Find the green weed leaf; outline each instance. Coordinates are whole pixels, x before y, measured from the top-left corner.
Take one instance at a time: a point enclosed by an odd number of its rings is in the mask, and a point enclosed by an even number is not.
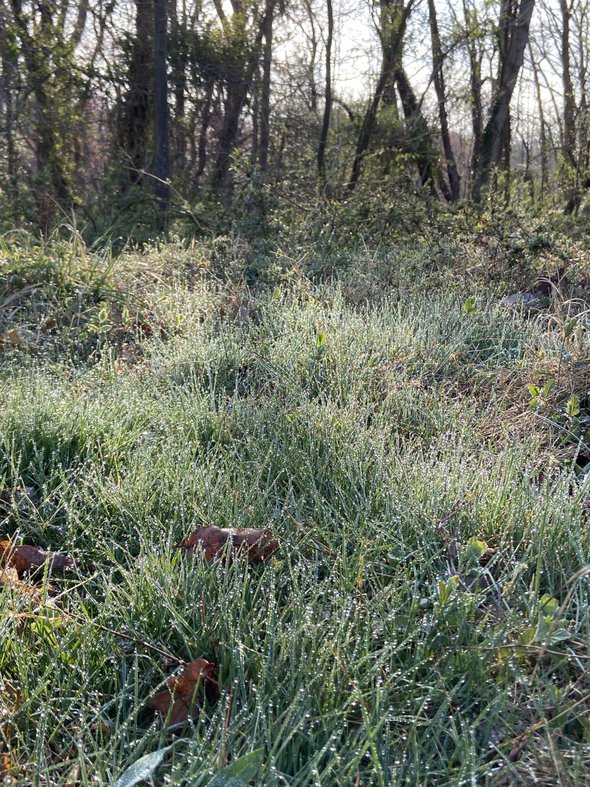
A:
[[[465,550],[465,558],[469,563],[477,563],[488,547],[486,542],[473,537],[467,543]]]
[[[558,600],[548,594],[544,594],[540,599],[541,609],[543,616],[550,618],[554,617],[557,611],[558,607]]]
[[[566,405],[566,415],[571,418],[572,418],[580,414],[580,407],[579,398],[576,394],[572,394],[569,399]]]
[[[472,314],[477,311],[476,302],[476,295],[472,295],[468,297],[463,306],[463,312],[466,314]]]
[[[208,783],[208,787],[244,787],[255,778],[263,762],[264,754],[263,749],[259,749],[239,758],[225,768]]]
[[[137,761],[127,768],[115,783],[114,787],[133,787],[141,782],[150,779],[162,762],[166,753],[170,747],[165,747],[140,757]]]
[[[571,318],[566,322],[564,329],[564,339],[567,340],[571,336],[575,329],[577,324],[577,318]]]

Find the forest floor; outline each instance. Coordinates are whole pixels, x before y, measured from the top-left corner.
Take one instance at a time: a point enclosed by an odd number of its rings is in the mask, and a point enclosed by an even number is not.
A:
[[[570,784],[586,782],[590,760],[590,558],[587,466],[590,459],[590,343],[584,296],[589,265],[583,249],[533,235],[496,238],[482,237],[446,246],[408,242],[348,255],[340,272],[318,275],[307,250],[280,260],[256,282],[240,274],[240,246],[224,238],[208,244],[171,244],[118,257],[90,253],[78,242],[47,245],[3,242],[0,248],[0,752],[0,782],[18,785],[133,785],[144,779],[168,785],[349,785]],[[206,524],[226,528],[269,528],[279,545],[256,563],[254,551],[205,553],[176,546],[191,533]],[[58,552],[72,559],[48,563],[40,549]]]

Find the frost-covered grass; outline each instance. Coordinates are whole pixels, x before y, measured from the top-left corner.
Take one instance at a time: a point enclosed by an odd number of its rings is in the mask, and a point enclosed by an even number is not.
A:
[[[0,390],[0,489],[30,488],[0,513],[0,535],[75,556],[77,570],[52,582],[41,602],[10,586],[0,588],[0,747],[8,783],[27,785],[112,784],[138,757],[171,744],[154,776],[155,784],[205,786],[219,770],[254,749],[263,752],[258,785],[569,784],[585,782],[590,756],[589,613],[587,497],[581,468],[565,461],[581,450],[579,424],[588,344],[582,330],[565,338],[559,322],[507,312],[486,289],[469,310],[463,286],[428,288],[394,281],[371,289],[357,260],[368,298],[354,298],[354,269],[339,281],[316,283],[294,274],[251,288],[222,281],[199,259],[182,258],[182,274],[174,277],[174,248],[157,256],[129,255],[120,273],[112,261],[39,271],[31,251],[10,272],[29,266],[12,291],[36,285],[0,315],[3,331],[18,326],[21,339],[3,348]],[[164,683],[171,665],[164,652],[186,661],[204,657],[218,666],[221,695],[215,707],[204,707],[189,726],[171,733],[144,703]],[[269,561],[259,566],[188,559],[172,546],[203,522],[228,527],[271,527],[281,546]],[[530,408],[528,384],[552,376],[556,391]],[[578,393],[580,415],[563,414],[570,387]],[[575,342],[569,360],[563,358],[565,341]]]

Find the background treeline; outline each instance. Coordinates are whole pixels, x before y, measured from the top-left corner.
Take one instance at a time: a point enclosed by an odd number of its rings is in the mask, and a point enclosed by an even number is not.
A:
[[[581,0],[363,0],[360,4],[345,0],[0,0],[0,228],[19,226],[45,231],[74,214],[91,237],[119,234],[139,240],[165,228],[217,232],[236,223],[245,235],[259,236],[299,214],[323,216],[320,206],[347,206],[350,222],[378,216],[387,225],[409,202],[524,204],[530,209],[580,213],[590,182],[590,117],[588,105],[590,50],[590,2]],[[349,44],[355,38],[366,41],[363,53]]]

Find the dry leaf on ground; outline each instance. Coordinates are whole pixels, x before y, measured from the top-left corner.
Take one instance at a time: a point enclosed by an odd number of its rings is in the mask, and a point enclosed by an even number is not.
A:
[[[5,753],[5,754],[0,755],[0,779],[3,779],[9,776],[11,769],[12,771],[13,765],[9,755]]]
[[[73,558],[59,553],[52,553],[30,545],[13,545],[9,540],[0,540],[0,566],[16,569],[19,578],[28,573],[34,573],[39,570],[44,570],[47,564],[49,573],[62,572],[73,568],[75,564]]]
[[[196,554],[202,550],[206,560],[210,561],[224,552],[227,542],[231,542],[233,552],[244,552],[250,562],[262,562],[277,550],[279,545],[268,528],[223,529],[216,526],[207,526],[194,531],[186,538],[175,546],[185,549],[192,554]]]
[[[16,568],[8,566],[2,567],[0,565],[0,586],[8,587],[30,596],[36,601],[40,601],[42,595],[40,591],[37,587],[31,587],[19,579],[18,573]]]
[[[199,690],[199,686],[203,688],[206,699],[211,703],[216,702],[218,695],[218,687],[214,664],[204,659],[198,659],[188,663],[179,675],[171,678],[167,683],[167,688],[155,694],[148,700],[147,704],[162,714],[171,725],[186,721],[189,717],[202,703],[203,692]]]
[[[15,328],[11,328],[0,334],[0,349],[8,347],[18,347],[23,343],[23,339],[21,333],[18,328],[14,327]]]

